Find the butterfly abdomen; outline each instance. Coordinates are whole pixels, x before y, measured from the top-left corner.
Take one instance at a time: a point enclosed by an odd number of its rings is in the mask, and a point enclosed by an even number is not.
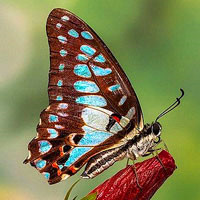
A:
[[[127,148],[124,146],[123,148],[119,147],[108,150],[105,151],[98,154],[93,157],[88,161],[84,171],[81,176],[83,178],[93,178],[95,177],[111,166],[117,161],[121,160],[126,156],[127,152]]]

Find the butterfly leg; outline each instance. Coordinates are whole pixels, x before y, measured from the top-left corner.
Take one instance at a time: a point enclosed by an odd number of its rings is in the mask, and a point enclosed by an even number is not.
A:
[[[144,155],[142,156],[145,157],[151,154],[152,154],[153,158],[155,156],[165,170],[166,172],[166,169],[158,155],[158,151],[162,149],[160,148],[156,148],[158,149],[151,149]],[[155,152],[155,153],[154,154],[154,152]]]
[[[164,169],[167,173],[167,170],[164,165],[160,158],[159,159],[158,150],[160,150],[160,147],[159,149],[155,149],[156,155],[157,160],[159,161],[161,165]]]
[[[154,153],[155,150],[160,150],[160,148],[156,149],[149,149],[147,153],[142,156],[142,157],[146,157],[150,155],[155,156]]]
[[[167,152],[169,152],[169,150],[165,142],[163,140],[160,142],[163,142],[164,147]]]
[[[126,164],[126,168],[129,164],[129,162],[130,158],[128,158]]]
[[[142,191],[142,187],[140,186],[138,177],[135,165],[134,161],[133,159],[133,163],[132,167],[134,171],[136,177],[136,181],[138,188],[139,186],[140,191]]]
[[[156,157],[164,169],[166,171],[167,171],[163,163],[159,157],[158,155],[158,151],[162,149],[160,148],[156,148],[158,149],[151,149],[153,150],[152,155],[153,153],[153,156],[155,151]],[[169,152],[168,148],[166,144],[163,140],[160,140],[160,142],[163,142],[165,149],[165,150]]]
[[[146,157],[154,153],[150,152],[149,152],[145,154],[141,157]]]

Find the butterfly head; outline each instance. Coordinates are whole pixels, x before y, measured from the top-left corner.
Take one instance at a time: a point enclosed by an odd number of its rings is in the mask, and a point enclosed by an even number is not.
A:
[[[160,140],[161,133],[162,127],[160,123],[158,122],[154,122],[151,124],[146,124],[144,127],[143,132],[143,136],[150,136],[150,134],[152,139],[153,137],[153,140],[157,140],[158,138]]]

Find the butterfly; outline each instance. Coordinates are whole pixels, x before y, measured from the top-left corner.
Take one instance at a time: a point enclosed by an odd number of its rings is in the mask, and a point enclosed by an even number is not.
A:
[[[49,106],[40,113],[40,121],[37,127],[37,136],[28,144],[29,155],[23,163],[29,163],[45,176],[50,184],[55,184],[75,174],[85,165],[85,169],[81,176],[84,178],[93,178],[118,161],[126,157],[134,160],[141,156],[145,156],[154,151],[156,146],[160,141],[161,125],[157,120],[179,104],[184,93],[181,88],[182,95],[151,124],[144,124],[142,111],[136,94],[123,70],[109,49],[93,30],[83,21],[72,13],[66,10],[57,8],[50,13],[47,22],[47,33],[50,50],[50,65],[48,91],[49,101]]]

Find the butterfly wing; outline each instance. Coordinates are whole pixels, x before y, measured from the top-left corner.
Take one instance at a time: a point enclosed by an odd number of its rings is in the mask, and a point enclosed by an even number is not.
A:
[[[142,112],[136,95],[127,77],[118,63],[110,51],[103,42],[91,28],[84,22],[76,16],[68,11],[61,9],[55,9],[50,13],[47,23],[47,31],[50,47],[51,61],[49,89],[49,97],[50,103],[55,101],[59,98],[66,102],[74,101],[88,105],[100,106],[119,114],[122,116],[126,116],[130,108],[134,107],[135,112],[133,116],[129,113],[129,118],[134,120],[136,124],[140,124]],[[88,88],[91,86],[97,86],[91,92]],[[62,87],[58,87],[59,83],[62,83]],[[97,97],[92,96],[94,93]],[[83,95],[79,95],[81,91]],[[85,87],[82,86],[84,83]]]
[[[41,119],[37,129],[38,135],[29,144],[30,156],[25,160],[38,169],[48,180],[50,184],[56,183],[76,173],[88,160],[91,157],[97,153],[110,148],[119,143],[130,131],[129,123],[134,127],[142,127],[143,123],[142,112],[136,95],[128,79],[120,66],[110,51],[97,35],[87,24],[70,12],[62,9],[54,9],[50,14],[47,21],[47,32],[50,49],[50,62],[49,83],[48,90],[50,106],[40,114]],[[116,120],[108,130],[107,127],[111,120],[110,116],[116,116],[120,116],[120,120]]]

